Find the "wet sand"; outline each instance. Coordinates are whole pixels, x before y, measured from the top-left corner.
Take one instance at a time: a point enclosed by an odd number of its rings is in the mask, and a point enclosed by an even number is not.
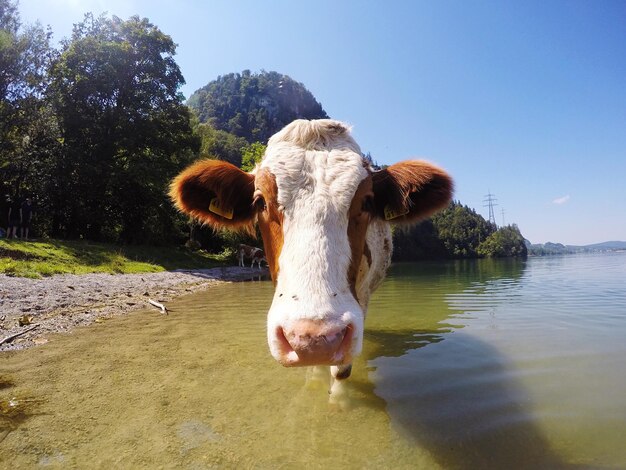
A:
[[[149,299],[163,304],[176,297],[225,282],[244,281],[268,272],[257,268],[222,267],[209,269],[182,270],[154,273],[130,274],[108,274],[98,273],[78,275],[58,275],[40,279],[12,277],[0,274],[0,342],[13,335],[33,329],[0,345],[0,351],[18,350],[46,343],[48,334],[72,331],[75,327],[103,321],[108,317],[126,314],[133,310],[149,307],[154,309],[155,314],[162,314],[161,310],[151,305]]]

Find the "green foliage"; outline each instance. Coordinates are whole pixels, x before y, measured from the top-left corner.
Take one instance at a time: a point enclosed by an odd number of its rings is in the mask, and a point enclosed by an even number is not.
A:
[[[203,158],[215,158],[221,160],[227,161],[238,167],[242,164],[242,159],[241,148],[249,144],[245,139],[234,135],[222,130],[217,130],[207,123],[198,123],[194,128],[194,132],[200,137],[200,156]]]
[[[192,94],[186,104],[197,112],[201,122],[208,123],[216,129],[225,131],[244,138],[251,143],[257,141],[264,143],[276,132],[296,118],[310,119],[327,118],[327,114],[313,96],[304,86],[285,75],[274,72],[263,72],[254,74],[247,70],[239,74],[232,73],[218,78]]]
[[[470,208],[457,201],[452,201],[448,207],[425,221],[408,229],[395,229],[394,234],[394,260],[401,261],[440,258],[473,258],[487,256],[506,256],[523,257],[527,255],[523,237],[516,226],[506,227],[499,230]]]
[[[259,142],[255,142],[241,148],[242,160],[241,169],[247,172],[251,171],[255,168],[256,164],[260,163],[262,159],[266,149],[265,145]]]
[[[157,243],[170,239],[177,234],[176,216],[166,195],[167,184],[176,173],[191,161],[199,146],[199,138],[192,134],[189,112],[177,90],[185,81],[173,58],[176,46],[170,38],[147,20],[136,16],[124,21],[118,18],[94,17],[87,13],[83,22],[75,25],[72,37],[64,42],[60,56],[52,65],[50,91],[61,128],[63,158],[57,160],[51,170],[50,191],[54,196],[49,202],[52,234],[71,237]]]
[[[394,245],[393,256],[394,260],[399,261],[410,261],[424,259],[433,259],[446,258],[450,257],[443,242],[438,236],[437,229],[430,218],[418,224],[407,228],[401,227],[394,227],[393,234]]]
[[[0,0],[0,196],[0,213],[4,215],[7,211],[5,194],[21,200],[24,196],[42,192],[42,175],[46,175],[51,160],[58,155],[58,128],[56,118],[50,107],[45,95],[48,82],[47,71],[56,54],[50,45],[51,31],[46,31],[39,25],[22,27],[15,2],[8,0]]]
[[[478,256],[477,250],[480,243],[496,229],[474,210],[456,201],[452,201],[448,207],[425,221],[409,229],[399,230],[394,231],[394,260],[407,260],[441,258],[474,258]]]
[[[51,32],[38,25],[22,27],[15,0],[0,0],[0,196],[33,197],[37,211],[35,231],[40,235],[133,243],[162,243],[182,239],[183,233],[189,231],[189,240],[228,257],[239,242],[260,245],[259,239],[239,234],[218,234],[197,226],[175,212],[166,194],[170,179],[195,158],[218,158],[250,171],[262,159],[268,138],[294,119],[328,118],[326,112],[304,85],[276,72],[230,74],[219,77],[191,95],[186,107],[178,90],[185,81],[174,59],[175,42],[146,19],[135,16],[127,20],[87,14],[58,52],[51,47]],[[395,258],[403,260],[427,258],[493,256],[525,256],[527,250],[516,226],[497,229],[469,208],[453,201],[449,207],[415,227],[395,230]],[[25,251],[17,257],[1,255],[4,272],[46,274],[69,271],[45,260],[44,254]],[[127,271],[123,254],[103,256],[103,263],[109,271]],[[6,198],[0,197],[0,214],[7,214]],[[34,263],[39,267],[25,268],[23,263]],[[365,158],[375,165],[369,153]]]
[[[17,11],[17,2],[10,0],[0,0],[0,98],[5,103],[14,103],[19,100],[33,96],[40,96],[46,85],[46,71],[54,51],[50,48],[51,31],[44,31],[40,24],[23,27]]]
[[[477,256],[477,250],[480,243],[488,237],[496,228],[488,222],[474,210],[466,206],[461,205],[460,202],[453,201],[447,208],[433,216],[433,223],[437,228],[437,232],[447,251],[453,258],[472,258]]]
[[[481,243],[477,250],[479,255],[487,257],[527,257],[527,247],[523,237],[519,229],[516,225],[502,227],[490,235],[485,241]]]

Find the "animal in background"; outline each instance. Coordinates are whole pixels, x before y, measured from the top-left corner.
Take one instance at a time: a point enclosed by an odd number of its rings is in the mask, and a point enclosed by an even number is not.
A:
[[[256,262],[260,270],[261,266],[261,262],[267,263],[263,250],[259,248],[244,244],[238,244],[238,258],[240,267],[244,267],[244,260],[251,260],[251,264],[250,267],[253,267]]]

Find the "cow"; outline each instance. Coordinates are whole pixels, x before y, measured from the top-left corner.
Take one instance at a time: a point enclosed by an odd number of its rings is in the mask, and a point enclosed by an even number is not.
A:
[[[238,258],[240,267],[244,267],[244,259],[251,259],[251,269],[256,262],[260,270],[261,268],[261,262],[267,263],[263,250],[259,248],[244,244],[238,244]]]
[[[350,377],[353,360],[362,350],[364,321],[371,294],[381,283],[391,262],[392,246],[391,224],[406,225],[426,218],[449,204],[453,189],[452,179],[444,170],[426,161],[407,160],[377,171],[365,160],[347,125],[335,120],[295,120],[271,137],[261,162],[250,172],[245,172],[229,163],[217,160],[200,160],[181,172],[171,183],[170,195],[178,209],[215,228],[245,231],[253,234],[258,223],[275,292],[267,318],[267,338],[271,355],[286,367],[327,365],[336,382]]]

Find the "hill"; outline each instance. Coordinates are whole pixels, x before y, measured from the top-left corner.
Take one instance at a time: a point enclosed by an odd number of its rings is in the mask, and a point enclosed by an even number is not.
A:
[[[412,227],[394,229],[394,252],[393,256],[395,261],[411,261],[423,259],[443,259],[493,257],[518,257],[525,258],[527,254],[527,248],[522,235],[518,227],[514,225],[499,228],[487,221],[473,209],[456,201],[452,201],[448,207],[424,221]]]
[[[275,72],[263,72],[255,74],[247,70],[240,73],[231,73],[220,77],[193,93],[187,103],[198,118],[193,130],[201,138],[200,155],[204,158],[215,158],[228,161],[249,171],[262,156],[267,140],[285,125],[298,118],[310,119],[329,118],[321,105],[306,88],[286,75]],[[405,229],[399,228],[394,232],[394,261],[406,261],[424,259],[474,258],[481,257],[525,257],[528,252],[518,226],[499,227],[491,224],[473,210],[454,200],[447,208],[420,224]],[[192,237],[207,249],[220,251],[239,242],[256,243],[251,240],[240,240],[198,226]],[[372,155],[363,155],[367,159],[373,163]]]
[[[528,254],[532,256],[560,255],[567,254],[605,252],[621,251],[626,250],[626,242],[622,241],[610,241],[587,245],[566,245],[559,243],[548,242],[544,244],[532,244],[526,239],[526,243],[528,250]]]
[[[232,73],[219,77],[193,93],[186,104],[196,112],[201,123],[208,123],[214,128],[244,138],[251,143],[257,141],[265,143],[276,132],[295,119],[313,119],[328,118],[327,114],[319,103],[305,86],[286,75],[271,71],[256,73],[246,70],[241,73]]]

